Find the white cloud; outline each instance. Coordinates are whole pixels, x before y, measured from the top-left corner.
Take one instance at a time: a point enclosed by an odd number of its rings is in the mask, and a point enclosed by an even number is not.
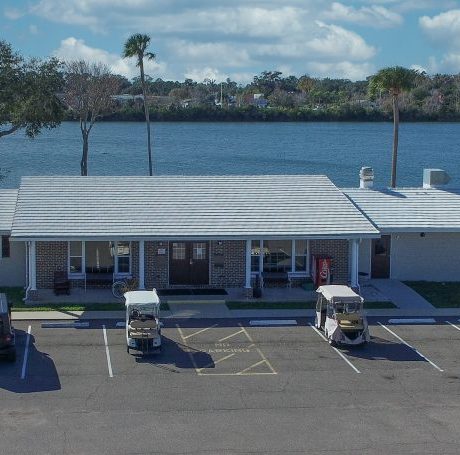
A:
[[[315,22],[322,31],[322,35],[313,39],[307,43],[307,47],[317,55],[336,59],[346,57],[351,60],[363,60],[368,59],[374,56],[376,52],[375,48],[367,44],[361,36],[354,32],[338,26],[326,24],[320,21]]]
[[[169,47],[176,56],[187,61],[195,61],[207,63],[209,66],[217,62],[220,66],[229,67],[238,67],[250,65],[252,63],[247,49],[243,48],[228,43],[216,42],[218,43],[208,42],[202,43],[188,42],[184,40],[179,40],[171,42]]]
[[[354,80],[364,80],[367,76],[372,75],[375,71],[374,65],[370,63],[355,63],[347,61],[340,62],[331,63],[317,62],[311,62],[307,64],[308,73],[316,77],[321,77],[340,78]]]
[[[16,20],[24,16],[24,13],[20,10],[16,8],[5,8],[4,11],[4,16],[8,19],[12,20]]]
[[[59,48],[54,51],[54,55],[64,61],[79,60],[81,59],[90,62],[100,62],[109,66],[112,72],[116,74],[120,74],[129,78],[138,76],[138,70],[133,59],[122,59],[119,55],[113,54],[101,49],[91,47],[85,44],[84,40],[78,39],[73,37],[69,37],[61,41]],[[145,63],[145,71],[153,77],[161,77],[165,75],[166,65],[161,62],[147,60]]]
[[[33,35],[37,35],[39,32],[39,30],[37,26],[33,24],[29,25],[28,29],[30,34]]]
[[[403,24],[403,17],[399,14],[392,11],[382,6],[374,5],[369,6],[364,6],[358,9],[352,6],[347,6],[338,2],[333,2],[329,10],[325,11],[323,14],[324,18],[334,21],[339,21],[353,23],[366,26],[378,28],[388,28],[397,26]]]
[[[188,69],[184,76],[195,81],[200,82],[204,81],[206,79],[214,80],[218,82],[225,81],[229,76],[226,74],[222,74],[218,69],[209,67],[199,68]]]
[[[434,42],[442,44],[450,47],[454,46],[460,48],[460,9],[447,11],[433,17],[423,16],[419,18],[419,25],[428,38]]]

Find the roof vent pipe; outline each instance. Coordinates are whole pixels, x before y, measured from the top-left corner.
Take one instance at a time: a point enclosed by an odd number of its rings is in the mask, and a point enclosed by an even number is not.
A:
[[[374,172],[372,167],[362,167],[359,174],[360,178],[360,188],[371,188],[373,187],[374,179]]]
[[[447,172],[441,169],[423,169],[423,188],[435,188],[443,186],[447,184],[451,179]]]

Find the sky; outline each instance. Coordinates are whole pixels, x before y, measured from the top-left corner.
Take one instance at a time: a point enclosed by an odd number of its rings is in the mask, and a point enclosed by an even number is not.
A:
[[[460,73],[460,0],[239,0],[0,0],[0,38],[9,42],[23,55],[45,57],[53,55],[65,60],[83,59],[107,64],[116,73],[132,78],[139,73],[133,61],[120,58],[124,42],[132,33],[146,33],[151,36],[150,50],[156,54],[156,59],[148,63],[146,69],[149,76],[172,80],[191,78],[200,82],[207,78],[220,82],[228,78],[243,84],[251,81],[253,76],[267,70],[280,71],[285,75],[340,78],[363,80],[383,67],[398,65],[423,70],[430,73]]]

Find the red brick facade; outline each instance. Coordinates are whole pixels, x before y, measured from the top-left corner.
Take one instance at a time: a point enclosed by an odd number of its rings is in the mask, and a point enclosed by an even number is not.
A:
[[[210,283],[202,287],[245,287],[245,241],[216,240],[209,242]],[[54,271],[67,271],[68,255],[68,242],[37,242],[36,247],[37,269],[37,288],[53,288]],[[169,288],[169,242],[145,241],[145,288]],[[310,255],[319,254],[330,255],[333,259],[333,282],[346,284],[349,280],[348,269],[348,240],[310,240]],[[139,242],[132,242],[131,270],[134,277],[139,278]],[[73,285],[78,285],[82,283],[77,280]]]

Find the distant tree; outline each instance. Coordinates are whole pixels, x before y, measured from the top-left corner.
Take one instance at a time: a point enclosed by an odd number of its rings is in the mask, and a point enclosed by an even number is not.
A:
[[[282,72],[278,71],[264,71],[259,75],[254,77],[252,84],[256,87],[266,96],[268,96],[280,85]]]
[[[19,54],[13,50],[11,45],[4,41],[0,41],[0,137],[11,134],[20,129],[24,129],[27,136],[32,138],[39,134],[42,128],[53,128],[59,125],[64,115],[64,108],[57,94],[63,89],[63,79],[60,71],[61,63],[55,58],[44,60],[36,59],[26,60]]]
[[[134,34],[128,38],[124,45],[123,56],[125,58],[136,57],[136,64],[140,70],[140,74],[142,89],[144,108],[147,131],[148,164],[149,168],[149,176],[153,175],[151,143],[150,116],[148,103],[147,88],[145,80],[144,59],[151,60],[155,59],[155,54],[147,51],[151,38],[145,34]]]
[[[65,71],[66,85],[64,95],[64,100],[71,110],[75,112],[79,119],[82,138],[82,155],[80,164],[82,177],[88,175],[89,135],[96,121],[102,114],[107,112],[114,102],[113,96],[119,92],[120,84],[120,78],[113,75],[107,66],[101,63],[90,63],[83,61],[73,61],[66,64]]]
[[[397,66],[380,69],[369,81],[369,93],[372,98],[375,98],[376,94],[380,92],[385,92],[389,93],[392,99],[394,127],[391,180],[391,188],[396,188],[397,166],[399,131],[399,98],[402,93],[406,91],[410,91],[414,85],[418,72],[414,70],[402,67]]]

